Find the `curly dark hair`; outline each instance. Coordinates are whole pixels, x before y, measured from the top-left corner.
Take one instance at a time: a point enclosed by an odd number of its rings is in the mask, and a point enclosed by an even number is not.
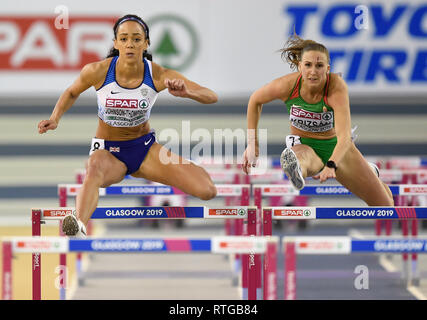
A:
[[[117,35],[117,30],[120,24],[124,22],[125,21],[129,21],[129,20],[138,22],[141,25],[145,32],[145,36],[147,40],[149,45],[150,45],[149,31],[149,27],[148,26],[144,21],[143,19],[136,15],[134,15],[128,14],[118,19],[115,24],[113,28],[114,35],[114,39],[116,39]],[[113,47],[112,47],[109,52],[109,53],[106,58],[117,56],[119,55],[119,51]],[[145,50],[143,54],[143,57],[147,58],[148,60],[152,60],[152,55]]]

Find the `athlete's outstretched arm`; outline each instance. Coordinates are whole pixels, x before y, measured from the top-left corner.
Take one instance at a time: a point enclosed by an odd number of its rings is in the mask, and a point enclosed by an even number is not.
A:
[[[62,116],[74,103],[80,94],[99,81],[100,77],[100,63],[92,63],[83,67],[78,77],[71,86],[64,91],[59,98],[49,119],[40,121],[38,125],[38,130],[40,134],[47,132],[48,130],[52,130],[56,129]]]
[[[155,83],[156,88],[159,92],[167,88],[170,94],[178,97],[189,98],[204,104],[208,104],[217,103],[218,97],[216,93],[210,89],[202,86],[188,79],[177,71],[171,69],[167,69],[160,66],[152,62],[153,70],[153,76]]]
[[[248,145],[243,156],[242,170],[248,175],[251,166],[252,167],[256,166],[256,161],[259,155],[258,148],[259,148],[257,131],[258,125],[262,110],[264,104],[272,101],[278,99],[282,100],[287,98],[291,89],[294,80],[292,75],[288,75],[274,80],[255,91],[251,96],[248,103],[247,112],[247,131]]]

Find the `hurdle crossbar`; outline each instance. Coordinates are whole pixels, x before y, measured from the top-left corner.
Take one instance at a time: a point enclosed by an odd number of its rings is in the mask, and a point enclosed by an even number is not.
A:
[[[401,156],[403,157],[395,156],[390,157],[367,157],[367,160],[373,162],[387,162],[393,167],[410,167],[415,168],[423,166],[427,166],[427,157],[409,156]],[[273,158],[269,158],[269,163],[271,167],[279,167],[281,166],[280,162],[280,158],[271,157]]]
[[[255,207],[239,206],[227,206],[211,208],[205,206],[185,207],[172,207],[166,206],[158,207],[141,207],[97,207],[92,214],[91,219],[113,219],[117,218],[122,219],[181,219],[193,218],[208,219],[216,219],[231,218],[242,219],[247,218],[249,208],[250,209],[256,209]],[[76,209],[73,207],[56,207],[54,208],[36,208],[32,209],[32,212],[38,212],[40,216],[40,221],[49,220],[62,220],[66,215],[76,214]]]
[[[264,223],[269,223],[266,219],[288,219],[292,220],[301,219],[307,219],[311,220],[318,219],[394,219],[402,220],[423,219],[427,219],[427,207],[411,207],[407,206],[397,207],[381,207],[371,206],[369,207],[266,207],[262,208],[263,214],[264,214]]]
[[[99,196],[139,196],[144,197],[157,195],[178,196],[187,195],[179,189],[167,185],[147,184],[117,184],[108,187],[99,189]],[[239,205],[248,206],[250,201],[250,185],[246,184],[216,184],[217,193],[217,197],[226,197],[226,202],[231,198],[239,198]],[[59,205],[63,207],[67,207],[68,197],[76,197],[82,185],[80,184],[58,184]],[[225,225],[227,234],[241,235],[245,234],[245,226],[242,219],[228,220],[227,218]],[[222,178],[216,180],[226,180],[237,175],[218,170],[217,178],[220,174]],[[235,262],[236,275],[240,270],[240,255],[235,255],[236,263]],[[65,254],[60,254],[60,266],[66,266],[66,258]],[[81,256],[79,253],[77,256],[77,266],[78,272],[80,272]],[[65,298],[63,290],[60,290],[61,299]],[[76,179],[80,182],[83,182],[83,178],[80,176]]]
[[[3,274],[7,274],[7,277],[3,277],[3,286],[2,299],[12,299],[12,261],[13,253],[59,253],[82,252],[173,252],[177,253],[192,252],[207,252],[219,254],[266,254],[265,258],[270,264],[265,270],[266,278],[271,279],[277,279],[277,270],[276,266],[279,237],[239,236],[217,236],[209,238],[186,238],[182,237],[160,238],[97,238],[77,239],[62,237],[15,237],[3,238]],[[256,291],[256,280],[254,272],[247,272],[249,291]],[[277,287],[271,280],[267,285],[270,298],[277,297]],[[40,290],[38,298],[41,299],[41,278],[33,279],[33,295],[36,290]]]
[[[336,196],[339,195],[352,195],[351,191],[340,185],[306,185],[302,190],[298,190],[289,184],[269,184],[265,185],[253,185],[253,195],[267,196],[300,195],[317,195],[321,196],[332,195]],[[427,184],[421,184],[417,185],[409,184],[404,184],[400,185],[388,185],[393,195],[427,195]]]
[[[99,195],[102,196],[118,195],[135,196],[167,195],[185,195],[184,192],[177,188],[165,185],[134,184],[128,184],[124,185],[112,185],[108,187],[99,189]],[[217,196],[221,197],[228,196],[241,196],[246,188],[249,191],[250,185],[244,184],[216,184],[215,186],[217,190]],[[67,197],[77,196],[79,191],[82,186],[81,184],[58,184],[58,195],[60,195],[63,191]]]
[[[189,218],[212,219],[238,219],[235,221],[242,221],[250,216],[256,217],[256,207],[241,206],[233,207],[227,206],[216,208],[210,208],[203,206],[199,207],[97,207],[92,215],[92,219],[121,219],[125,218],[136,219],[185,219]],[[75,208],[69,207],[60,207],[58,208],[38,208],[32,209],[32,236],[41,236],[41,224],[48,220],[62,220],[66,215],[75,214]],[[33,300],[41,300],[41,295],[40,281],[41,275],[41,254],[37,252],[32,253],[33,275]],[[256,299],[256,294],[248,293],[248,299]],[[65,299],[65,291],[61,290],[60,295]],[[243,255],[243,261],[251,259],[245,255]],[[65,266],[65,259],[60,260],[61,265]],[[254,268],[259,269],[259,261]],[[256,233],[249,233],[247,235],[256,235]]]

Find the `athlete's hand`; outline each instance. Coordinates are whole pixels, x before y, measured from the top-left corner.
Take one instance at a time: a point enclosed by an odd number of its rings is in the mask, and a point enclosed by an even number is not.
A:
[[[43,120],[39,122],[38,126],[38,130],[41,135],[49,130],[54,130],[56,129],[58,125],[56,121],[52,120]]]
[[[245,174],[249,174],[250,172],[250,168],[252,167],[256,167],[259,154],[259,147],[254,144],[256,143],[249,143],[243,155],[242,168],[242,169]]]
[[[189,92],[184,80],[180,79],[165,79],[164,83],[170,94],[174,96],[181,97],[187,97],[189,96]]]
[[[312,178],[317,180],[317,179],[322,183],[326,181],[327,179],[336,178],[335,168],[330,168],[325,166],[321,172]]]

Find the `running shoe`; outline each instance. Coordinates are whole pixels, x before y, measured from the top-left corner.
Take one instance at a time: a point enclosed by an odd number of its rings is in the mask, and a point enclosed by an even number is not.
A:
[[[72,214],[68,215],[63,219],[62,224],[62,230],[64,234],[68,236],[72,236],[78,238],[86,238],[87,233],[86,232],[86,228],[83,223],[79,220]]]
[[[297,158],[295,154],[291,149],[285,148],[282,153],[280,157],[280,162],[283,170],[294,187],[298,190],[300,190],[304,188],[305,183],[299,163]]]

